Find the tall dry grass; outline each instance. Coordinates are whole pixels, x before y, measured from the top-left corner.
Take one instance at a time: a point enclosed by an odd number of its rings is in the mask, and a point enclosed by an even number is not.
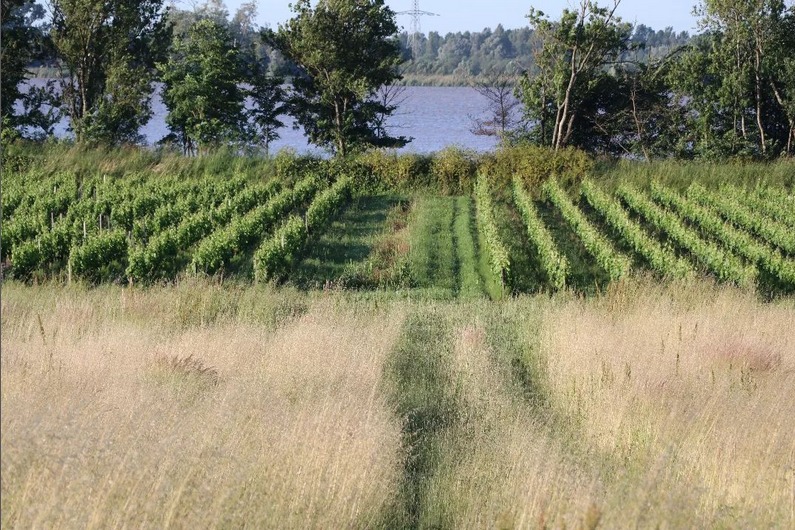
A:
[[[791,302],[764,305],[751,293],[695,283],[664,288],[646,284],[639,286],[620,285],[594,303],[572,300],[549,309],[540,336],[550,400],[556,411],[574,425],[573,429],[607,478],[602,500],[606,526],[795,528],[795,311]]]
[[[600,515],[593,505],[595,479],[570,458],[563,443],[551,436],[547,425],[528,405],[510,382],[511,376],[488,345],[486,328],[478,318],[456,329],[450,369],[457,393],[459,421],[442,436],[443,449],[437,472],[428,485],[427,504],[435,519],[442,521],[451,528],[594,528],[598,523]]]
[[[400,312],[359,314],[320,299],[308,302],[308,309],[274,328],[244,319],[240,313],[203,322],[167,318],[169,314],[184,312],[190,303],[223,304],[202,286],[144,291],[109,289],[85,291],[56,287],[30,288],[5,286],[2,299],[2,528],[211,527],[370,527],[395,497],[402,471],[401,424],[388,407],[383,386],[384,362],[398,334],[402,318]]]
[[[304,295],[285,289],[195,283],[147,290],[4,286],[2,296],[2,527],[390,527],[390,516],[408,508],[419,526],[466,528],[792,528],[795,523],[795,304],[790,300],[763,304],[753,293],[699,282],[667,286],[643,281],[616,284],[599,297],[581,298],[570,294],[471,303],[360,297],[342,292]],[[405,382],[407,418],[398,418],[389,401],[396,390],[392,365],[409,362],[400,373],[419,383]],[[425,414],[426,423],[410,422],[412,414]],[[415,424],[428,433],[400,432]],[[412,457],[425,463],[417,476]],[[401,445],[419,439],[420,448]]]

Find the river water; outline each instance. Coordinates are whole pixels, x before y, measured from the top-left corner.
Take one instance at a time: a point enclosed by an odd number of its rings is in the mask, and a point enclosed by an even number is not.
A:
[[[474,118],[485,119],[488,100],[474,89],[467,87],[404,87],[396,101],[399,107],[386,123],[390,134],[397,136],[403,135],[414,139],[399,152],[428,153],[438,151],[450,145],[480,151],[492,150],[498,142],[495,137],[476,135],[471,132]],[[293,129],[290,117],[282,117],[287,126],[279,130],[280,138],[270,144],[272,153],[284,148],[290,148],[301,154],[308,153],[320,154],[324,152],[308,143],[302,129]],[[141,131],[147,145],[153,145],[168,133],[165,119],[168,112],[157,91],[152,100],[153,117]],[[55,133],[58,137],[69,137],[68,120],[64,119],[56,126]],[[35,79],[30,84],[41,84],[43,80]]]

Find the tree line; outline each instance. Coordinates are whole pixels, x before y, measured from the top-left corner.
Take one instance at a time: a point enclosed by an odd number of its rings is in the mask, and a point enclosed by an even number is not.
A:
[[[478,32],[457,32],[444,35],[432,31],[427,34],[416,35],[416,55],[408,32],[402,32],[399,37],[406,62],[402,73],[413,82],[422,83],[432,80],[450,78],[449,82],[460,82],[472,77],[488,76],[493,72],[518,72],[532,67],[535,61],[534,54],[537,45],[536,32],[530,27],[505,30],[501,24],[494,29],[486,28]],[[674,50],[688,44],[691,38],[685,30],[678,33],[669,27],[662,30],[655,30],[642,24],[632,27],[630,42],[637,47],[632,51],[632,60],[645,62],[662,57]]]
[[[701,33],[695,36],[628,24],[615,15],[619,0],[605,7],[582,0],[555,18],[529,7],[528,26],[520,29],[420,35],[416,47],[409,46],[409,34],[399,32],[395,13],[381,0],[298,0],[292,5],[293,17],[276,29],[256,27],[257,1],[246,2],[232,15],[221,0],[209,0],[187,12],[164,0],[49,0],[46,6],[32,0],[2,0],[2,133],[4,143],[21,135],[41,139],[51,136],[55,122],[66,115],[78,144],[120,145],[141,143],[140,129],[150,119],[154,82],[160,82],[169,134],[162,142],[197,155],[224,145],[269,147],[290,115],[313,143],[341,156],[371,147],[402,147],[410,139],[390,135],[385,124],[399,100],[390,89],[405,76],[453,75],[470,81],[489,101],[489,119],[478,122],[476,133],[499,135],[504,142],[528,142],[557,149],[576,147],[595,154],[648,158],[769,158],[792,155],[795,142],[795,5],[781,0],[700,0],[696,7]],[[42,86],[26,85],[27,68],[35,62],[54,65],[58,75]]]

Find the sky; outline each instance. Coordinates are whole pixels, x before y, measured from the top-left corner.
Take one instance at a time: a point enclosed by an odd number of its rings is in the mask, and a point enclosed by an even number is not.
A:
[[[487,27],[494,29],[500,22],[505,29],[524,27],[528,24],[526,16],[531,6],[541,10],[553,19],[557,19],[564,8],[573,7],[580,2],[563,0],[487,0],[479,1],[457,0],[419,0],[419,9],[440,15],[421,17],[421,32],[436,31],[443,35],[449,32],[480,31]],[[696,20],[691,13],[698,0],[621,0],[618,12],[624,21],[641,24],[660,30],[670,26],[677,32],[687,31],[691,34],[697,33]],[[268,25],[275,28],[292,16],[289,6],[291,0],[258,0],[258,12],[257,21],[260,26]],[[413,0],[386,0],[387,5],[396,12],[407,11],[413,9]],[[407,15],[397,15],[398,26],[407,31],[411,28],[411,17]],[[233,14],[244,0],[224,0],[229,12]],[[184,0],[177,3],[187,9],[189,0]],[[606,7],[612,0],[601,0],[599,4]]]

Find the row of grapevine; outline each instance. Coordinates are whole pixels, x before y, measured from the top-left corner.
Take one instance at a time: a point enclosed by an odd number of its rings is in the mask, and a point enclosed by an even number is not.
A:
[[[748,285],[754,281],[756,273],[755,268],[743,265],[737,257],[724,251],[717,246],[704,240],[693,230],[685,226],[678,216],[658,206],[639,192],[627,186],[621,186],[618,191],[618,195],[626,202],[629,207],[639,214],[653,226],[663,231],[677,244],[688,251],[721,281],[727,281],[742,285]]]
[[[95,283],[105,280],[123,276],[127,261],[128,245],[126,233],[120,230],[111,230],[100,233],[81,244],[73,246],[70,251],[69,262],[70,277],[84,279],[90,282]]]
[[[515,178],[513,182],[513,189],[514,201],[524,222],[530,242],[536,250],[542,268],[549,284],[555,289],[564,289],[569,267],[566,257],[560,253],[549,231],[540,218],[531,198],[524,188],[519,178]]]
[[[676,210],[679,215],[694,224],[699,226],[702,230],[737,254],[756,264],[776,279],[780,286],[795,286],[795,262],[785,259],[778,252],[763,244],[746,232],[739,230],[722,219],[717,213],[657,184],[652,184],[652,197],[658,202]]]
[[[261,281],[277,280],[283,278],[300,256],[310,235],[324,227],[351,197],[353,180],[348,177],[342,177],[330,187],[319,193],[309,206],[304,217],[293,215],[269,238],[264,240],[256,252],[254,258],[255,275]]]
[[[16,215],[34,215],[40,218],[42,223],[50,221],[51,216],[60,216],[77,197],[76,177],[70,173],[61,173],[45,178],[34,175],[18,175],[17,178],[4,176],[3,181],[3,217],[5,221]]]
[[[510,269],[510,259],[508,251],[500,236],[499,231],[494,215],[494,206],[491,196],[488,182],[485,176],[479,175],[476,180],[475,187],[476,221],[479,231],[482,235],[492,274],[499,279],[503,289],[506,285]]]
[[[28,240],[16,246],[13,250],[12,261],[13,265],[12,272],[13,276],[20,279],[25,279],[46,264],[51,268],[58,269],[69,256],[73,234],[70,226],[65,223],[60,223],[56,227],[34,239]]]
[[[275,196],[265,204],[255,208],[244,216],[236,218],[226,226],[214,232],[200,243],[193,255],[190,267],[192,271],[213,274],[229,264],[231,259],[259,240],[274,224],[292,209],[310,199],[322,185],[321,180],[314,176],[310,176],[297,184],[293,189],[284,191]]]
[[[791,255],[795,254],[795,231],[782,224],[752,212],[740,202],[731,197],[725,197],[710,192],[698,184],[693,184],[688,189],[687,193],[688,197],[703,205],[714,209],[733,224],[744,229],[751,231],[782,250],[786,254]]]
[[[236,216],[245,215],[263,201],[271,200],[280,189],[279,182],[272,181],[263,185],[251,186],[232,196],[226,195],[219,207],[209,211],[200,211],[186,217],[177,225],[158,233],[144,244],[133,246],[130,252],[127,276],[134,281],[150,281],[174,276],[184,264],[188,250],[195,244],[226,225]],[[289,197],[289,190],[283,193]]]
[[[773,196],[763,193],[746,192],[738,188],[730,186],[726,186],[721,189],[721,194],[726,194],[730,196],[735,200],[759,212],[775,221],[783,224],[792,230],[795,230],[795,210],[792,196],[783,195]]]
[[[66,264],[71,248],[83,246],[96,236],[101,235],[109,229],[109,217],[103,219],[103,211],[107,207],[89,196],[72,204],[64,217],[56,221],[49,229],[34,233],[28,232],[29,238],[19,241],[14,232],[8,239],[4,238],[4,244],[10,241],[14,243],[11,252],[12,276],[22,279],[29,278],[37,269],[46,269],[49,273],[57,272]],[[158,187],[165,198],[186,194],[189,200],[181,200],[174,204],[168,204],[157,210],[152,216],[167,210],[169,215],[155,219],[161,226],[177,221],[185,215],[185,211],[195,207],[196,198],[209,194],[205,188],[201,193],[196,185],[188,185],[174,181],[165,184],[159,180]],[[225,183],[222,187],[208,186],[220,190],[233,189]],[[146,197],[151,196],[140,187],[137,189]],[[19,211],[16,221],[26,219]],[[11,223],[12,227],[26,225],[19,223]],[[94,217],[99,209],[99,219]],[[146,204],[154,204],[147,199]],[[132,200],[133,204],[142,204]],[[137,212],[143,214],[143,209]]]
[[[790,222],[795,222],[795,195],[793,195],[791,190],[788,194],[785,190],[773,188],[759,188],[751,195],[756,199],[758,199],[765,203],[771,202],[776,204],[778,209],[779,208],[788,214],[786,215]]]
[[[627,275],[631,269],[631,263],[629,259],[614,248],[610,241],[597,231],[580,210],[569,198],[566,193],[555,180],[550,179],[545,183],[543,190],[546,196],[558,209],[575,234],[579,237],[587,251],[593,256],[599,266],[607,273],[610,280],[616,280]]]
[[[668,248],[664,248],[659,242],[648,235],[639,224],[630,219],[628,215],[619,202],[607,195],[591,182],[586,180],[581,184],[581,194],[590,205],[621,238],[639,255],[644,258],[652,269],[664,277],[682,278],[692,274],[693,270],[687,261],[680,258]]]

